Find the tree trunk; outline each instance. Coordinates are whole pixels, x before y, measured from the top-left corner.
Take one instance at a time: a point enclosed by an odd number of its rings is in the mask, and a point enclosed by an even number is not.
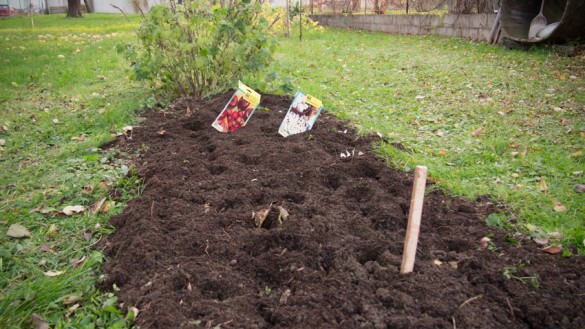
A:
[[[81,0],[68,0],[68,6],[67,17],[84,17],[82,16],[81,7]]]
[[[92,1],[88,0],[84,0],[84,2],[87,14],[88,13],[93,13],[93,6]]]

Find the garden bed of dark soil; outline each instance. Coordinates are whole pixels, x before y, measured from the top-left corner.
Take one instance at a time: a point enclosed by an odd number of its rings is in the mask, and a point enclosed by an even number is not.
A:
[[[412,175],[389,168],[371,152],[371,144],[378,136],[361,137],[329,113],[323,112],[311,132],[283,138],[276,132],[292,100],[288,97],[263,95],[260,107],[245,127],[233,133],[220,133],[210,126],[232,94],[226,93],[205,101],[179,100],[172,109],[146,112],[143,126],[134,128],[131,138],[121,137],[114,143],[124,150],[141,153],[134,160],[146,182],[142,196],[130,202],[122,213],[110,221],[117,231],[106,238],[105,290],[115,285],[121,289],[117,292],[124,309],[131,306],[140,310],[136,324],[144,328],[385,328],[580,328],[585,324],[585,263],[582,257],[565,258],[543,252],[532,241],[524,240],[519,248],[505,242],[506,233],[485,225],[485,217],[496,207],[485,200],[477,203],[447,196],[429,186],[424,205],[421,231],[414,272],[406,275],[399,273],[412,186]],[[272,210],[262,228],[256,228],[251,214],[271,205],[286,208],[290,215],[280,226],[277,221],[278,211]],[[480,238],[491,234],[494,250],[479,249]],[[339,156],[347,151],[352,155],[346,158]]]

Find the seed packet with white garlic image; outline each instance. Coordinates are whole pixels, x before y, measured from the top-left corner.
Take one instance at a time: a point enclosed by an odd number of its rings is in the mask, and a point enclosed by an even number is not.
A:
[[[310,95],[308,95],[298,90],[294,99],[282,123],[281,123],[278,133],[285,137],[295,134],[305,132],[311,129],[316,121],[323,107],[321,101]]]
[[[238,81],[238,88],[233,95],[222,111],[214,121],[212,125],[214,128],[221,132],[232,132],[246,125],[256,108],[260,102],[260,94],[249,87]]]

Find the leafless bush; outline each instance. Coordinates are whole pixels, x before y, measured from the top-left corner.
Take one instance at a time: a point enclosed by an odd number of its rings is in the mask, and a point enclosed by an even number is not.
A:
[[[377,14],[384,14],[386,11],[388,7],[389,1],[387,0],[374,0],[374,12]]]
[[[447,1],[450,14],[451,13],[468,14],[477,13],[485,13],[492,12],[494,8],[493,0],[449,0]]]

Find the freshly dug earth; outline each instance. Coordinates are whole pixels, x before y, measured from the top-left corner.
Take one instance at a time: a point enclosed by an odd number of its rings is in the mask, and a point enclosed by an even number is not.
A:
[[[142,196],[130,202],[124,212],[110,221],[118,230],[107,238],[104,289],[111,289],[114,283],[120,288],[119,296],[124,308],[133,306],[141,310],[136,323],[143,328],[414,328],[580,328],[585,325],[585,263],[582,257],[565,258],[540,251],[534,242],[524,239],[520,248],[506,243],[506,233],[485,225],[485,216],[496,208],[487,201],[475,203],[442,195],[429,184],[424,204],[421,233],[414,272],[403,276],[399,272],[412,185],[411,175],[390,169],[371,152],[371,144],[378,136],[361,137],[329,113],[322,113],[313,131],[285,138],[276,133],[292,99],[286,97],[263,95],[261,105],[245,127],[233,133],[219,133],[210,125],[230,97],[230,92],[205,101],[179,100],[172,109],[148,112],[143,126],[133,130],[131,139],[123,138],[115,141],[122,149],[141,152],[135,160],[146,185]],[[272,209],[262,227],[256,228],[251,214],[272,205]],[[278,206],[282,206],[291,215],[280,225],[278,221]],[[480,249],[480,239],[490,235],[493,243],[488,249]],[[352,156],[344,158],[339,155],[347,152]]]

